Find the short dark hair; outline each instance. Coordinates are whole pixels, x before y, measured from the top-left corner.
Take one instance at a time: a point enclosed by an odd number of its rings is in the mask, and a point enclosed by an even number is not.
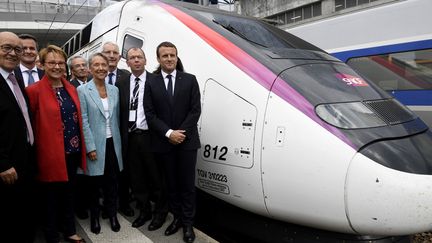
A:
[[[156,53],[158,58],[159,58],[159,49],[162,47],[170,47],[175,48],[176,52],[176,56],[178,52],[176,46],[172,43],[167,41],[163,41],[165,42],[160,43],[157,47]]]
[[[36,37],[30,34],[21,34],[17,36],[19,37],[19,38],[23,40],[27,39],[31,39],[35,41],[36,45],[36,48],[39,49],[38,42]]]

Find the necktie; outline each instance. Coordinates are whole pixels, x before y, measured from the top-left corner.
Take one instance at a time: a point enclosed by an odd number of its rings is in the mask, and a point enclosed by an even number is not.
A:
[[[35,81],[32,74],[34,71],[35,70],[28,70],[24,71],[28,74],[28,81],[27,86],[29,86],[35,82]]]
[[[131,110],[136,110],[138,105],[139,86],[139,82],[140,80],[141,79],[137,78],[135,80],[135,85],[132,93],[131,106]]]
[[[32,129],[26,103],[21,90],[14,75],[11,72],[8,77],[12,82],[15,95],[21,110],[26,123],[27,130],[28,140],[32,145],[34,141],[34,139],[33,130]]]
[[[114,73],[109,73],[108,77],[109,75],[109,78],[108,83],[112,85],[113,83],[113,79]]]
[[[130,121],[129,124],[129,131],[131,131],[135,128],[136,128],[137,113],[138,103],[139,87],[139,83],[140,79],[136,77],[135,81],[135,85],[133,90],[132,95],[130,106],[130,110],[133,111],[135,111],[135,121]]]
[[[173,96],[173,88],[172,79],[172,75],[168,74],[170,75],[167,75],[168,80],[167,91],[170,98],[171,100]]]

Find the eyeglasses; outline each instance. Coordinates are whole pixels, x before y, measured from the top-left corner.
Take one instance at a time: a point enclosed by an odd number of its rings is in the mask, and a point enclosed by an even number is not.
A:
[[[13,51],[11,50],[14,50],[15,54],[17,55],[21,55],[23,53],[23,49],[21,47],[17,46],[13,47],[15,46],[7,45],[1,45],[0,47],[2,51],[6,53],[7,54]]]
[[[45,62],[44,64],[48,67],[52,68],[58,65],[60,67],[65,67],[66,65],[66,63],[64,62]]]

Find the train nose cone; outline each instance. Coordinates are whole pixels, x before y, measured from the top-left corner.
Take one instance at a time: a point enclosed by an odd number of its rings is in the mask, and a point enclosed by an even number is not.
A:
[[[431,139],[430,132],[412,137],[394,140],[381,141],[372,144],[363,149],[352,158],[347,175],[345,196],[347,216],[352,228],[360,234],[387,235],[404,235],[432,230],[432,189],[431,160]]]

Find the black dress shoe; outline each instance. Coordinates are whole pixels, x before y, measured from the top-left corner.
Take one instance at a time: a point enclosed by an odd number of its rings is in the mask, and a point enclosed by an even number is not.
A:
[[[184,226],[183,228],[183,232],[184,236],[183,238],[184,242],[188,243],[192,243],[195,239],[195,235],[193,229],[193,227],[191,226]]]
[[[159,229],[164,223],[166,219],[166,214],[160,215],[162,214],[155,214],[152,221],[151,222],[148,227],[149,232],[150,231],[153,231]]]
[[[128,217],[130,217],[134,216],[134,210],[129,206],[131,205],[124,205],[119,208],[119,212]]]
[[[78,218],[83,220],[88,218],[89,216],[87,210],[79,209],[81,210],[76,210],[76,215]]]
[[[113,232],[117,232],[119,231],[121,227],[118,220],[117,216],[114,216],[109,218],[111,228]]]
[[[99,217],[96,217],[91,215],[90,219],[91,223],[91,232],[95,234],[99,234],[101,230],[100,222],[99,221]]]
[[[144,225],[146,221],[150,220],[152,217],[150,212],[141,211],[139,215],[134,221],[132,224],[132,227],[137,228],[138,228]]]
[[[182,225],[180,219],[178,218],[174,218],[173,222],[169,225],[165,231],[165,235],[168,236],[173,234],[177,232],[179,228],[181,228]]]

